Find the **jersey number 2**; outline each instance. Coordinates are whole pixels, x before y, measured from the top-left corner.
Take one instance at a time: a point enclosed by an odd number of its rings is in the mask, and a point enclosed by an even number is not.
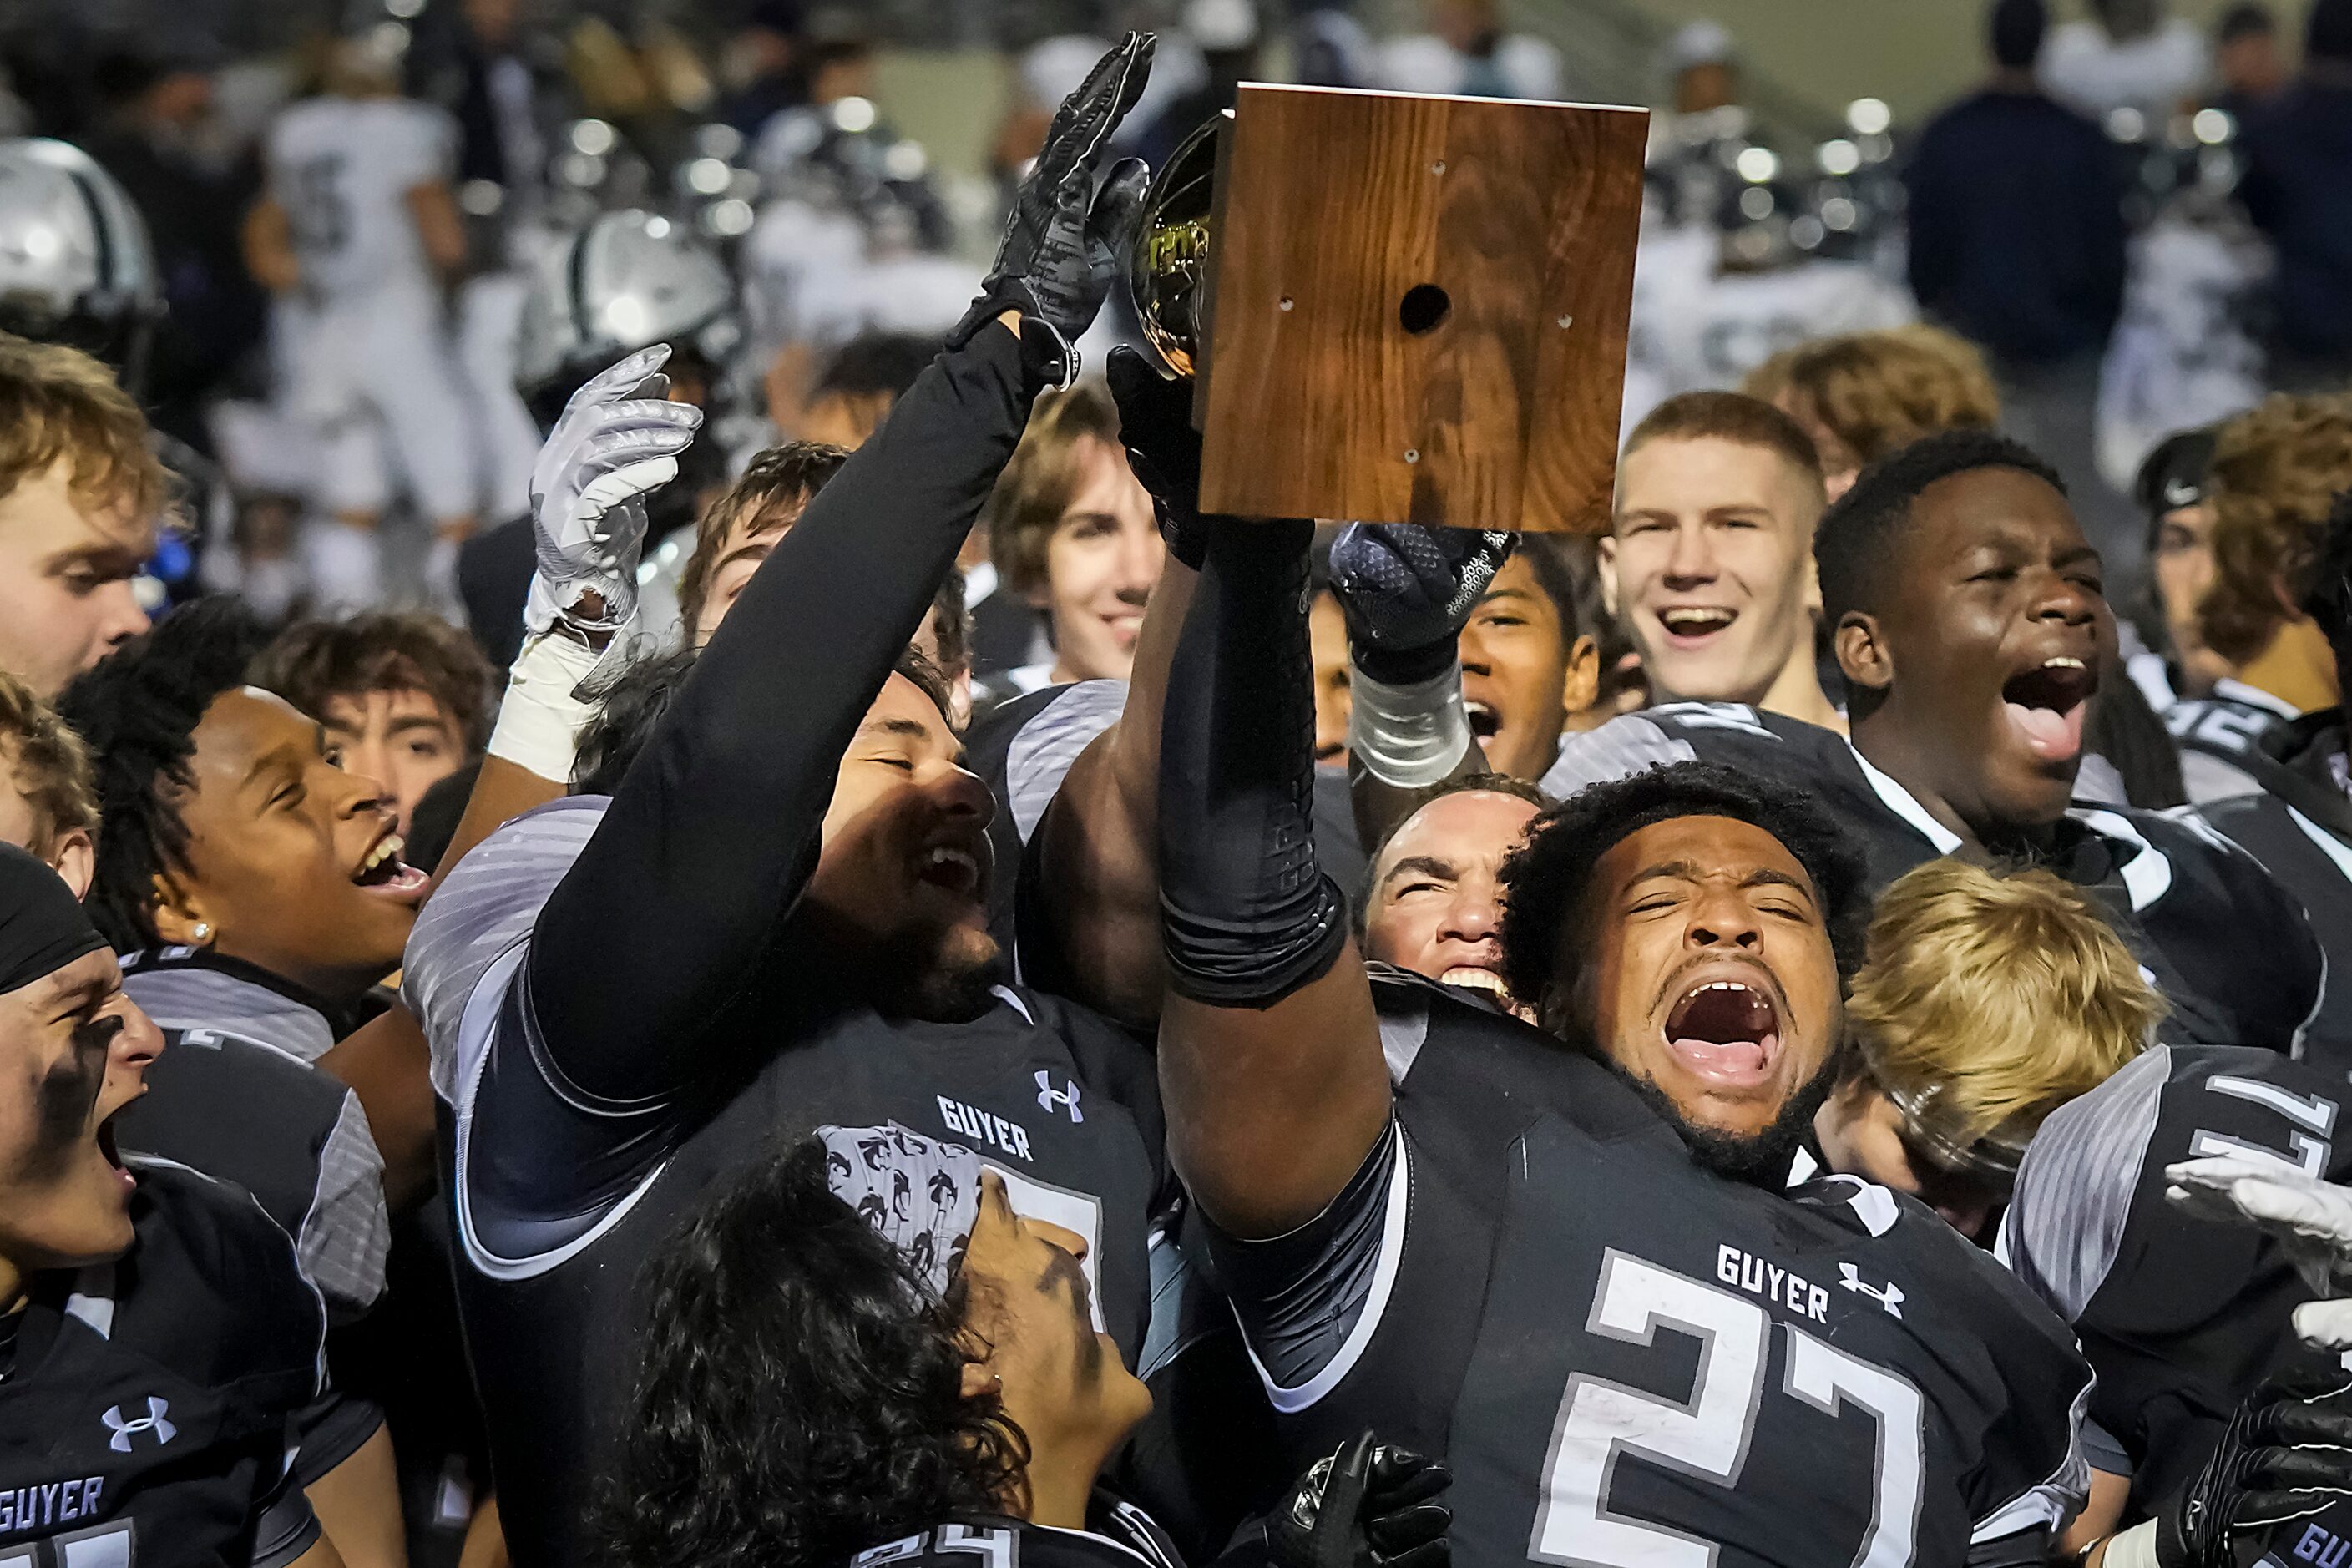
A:
[[[1762,1404],[1772,1321],[1759,1304],[1613,1249],[1605,1258],[1586,1330],[1599,1336],[1648,1347],[1661,1326],[1698,1339],[1702,1345],[1692,1397],[1683,1404],[1580,1373],[1570,1379],[1554,1433],[1528,1554],[1539,1562],[1612,1568],[1709,1568],[1716,1545],[1679,1531],[1612,1514],[1607,1508],[1612,1474],[1620,1455],[1629,1453],[1684,1474],[1728,1487],[1738,1483]],[[1903,1568],[1912,1558],[1923,1479],[1923,1400],[1909,1382],[1788,1325],[1781,1392],[1832,1417],[1855,1405],[1879,1425],[1871,1522],[1853,1568]]]

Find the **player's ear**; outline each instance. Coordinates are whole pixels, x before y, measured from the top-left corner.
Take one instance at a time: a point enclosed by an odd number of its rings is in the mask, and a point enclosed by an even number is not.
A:
[[[70,888],[77,900],[86,899],[94,875],[94,846],[88,831],[77,827],[60,836],[48,857],[48,862]]]
[[[1823,611],[1823,603],[1819,579],[1818,561],[1809,549],[1804,557],[1805,582],[1803,604],[1811,616],[1818,622]]]
[[[1594,638],[1588,635],[1576,637],[1570,651],[1565,670],[1562,706],[1564,713],[1572,716],[1585,712],[1597,701],[1600,680],[1599,649]]]
[[[1849,681],[1862,688],[1882,691],[1891,686],[1895,674],[1893,655],[1874,616],[1861,611],[1848,611],[1840,620],[1833,636],[1833,645],[1840,668]]]
[[[201,899],[178,886],[170,877],[159,872],[153,877],[151,916],[158,936],[168,946],[206,947],[219,937],[218,924],[205,911]]]
[[[1615,539],[1612,533],[1602,533],[1596,539],[1596,562],[1599,584],[1604,608],[1612,617],[1620,613],[1617,574],[1615,562]]]

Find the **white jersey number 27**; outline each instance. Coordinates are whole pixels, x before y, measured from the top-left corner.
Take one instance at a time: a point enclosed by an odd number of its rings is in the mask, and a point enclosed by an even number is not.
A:
[[[1607,1502],[1612,1473],[1620,1457],[1627,1454],[1727,1488],[1738,1484],[1765,1394],[1772,1320],[1758,1302],[1612,1249],[1604,1258],[1586,1331],[1598,1336],[1649,1347],[1660,1328],[1698,1339],[1702,1345],[1692,1396],[1683,1404],[1580,1373],[1571,1378],[1561,1401],[1528,1552],[1535,1561],[1603,1568],[1710,1568],[1717,1545],[1675,1529],[1612,1514]],[[1904,1379],[1788,1325],[1781,1392],[1834,1418],[1855,1406],[1879,1426],[1872,1521],[1853,1568],[1902,1568],[1912,1560],[1924,1477],[1923,1405],[1917,1390]]]

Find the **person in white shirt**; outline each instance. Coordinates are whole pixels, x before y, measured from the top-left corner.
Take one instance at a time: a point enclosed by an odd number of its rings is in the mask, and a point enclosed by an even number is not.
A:
[[[278,324],[291,408],[314,433],[320,451],[313,503],[331,520],[314,528],[310,551],[314,595],[327,606],[362,607],[382,597],[375,526],[395,493],[383,449],[388,443],[404,487],[435,531],[426,565],[427,595],[453,606],[456,548],[475,524],[480,489],[464,384],[445,328],[441,284],[465,262],[465,234],[448,181],[455,128],[445,112],[398,96],[395,56],[364,35],[336,45],[324,93],[289,107],[272,126],[266,147],[267,186],[246,225],[247,264],[278,297]]]
[[[2054,99],[2105,124],[2116,110],[2128,109],[2138,114],[2138,134],[2158,137],[2170,119],[2201,91],[2211,69],[2206,40],[2198,28],[2184,18],[2165,16],[2165,0],[2090,0],[2095,18],[2066,23],[2053,28],[2038,66],[2042,86]]]

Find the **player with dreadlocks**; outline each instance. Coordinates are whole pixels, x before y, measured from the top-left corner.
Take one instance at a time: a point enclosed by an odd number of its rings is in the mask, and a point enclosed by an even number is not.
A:
[[[82,676],[60,697],[60,711],[91,746],[101,811],[90,910],[124,960],[124,988],[177,1045],[151,1072],[152,1091],[119,1121],[123,1143],[248,1187],[297,1239],[304,1267],[339,1320],[356,1320],[382,1293],[389,1237],[383,1164],[358,1094],[318,1066],[369,1014],[369,990],[396,966],[425,879],[401,864],[389,802],[374,784],[328,762],[319,724],[244,681],[265,633],[234,600],[210,600],[174,613]],[[306,1417],[296,1475],[307,1488],[336,1476],[316,1497],[329,1535],[352,1562],[378,1563],[399,1540],[391,1449],[381,1410],[367,1400],[334,1396]]]

